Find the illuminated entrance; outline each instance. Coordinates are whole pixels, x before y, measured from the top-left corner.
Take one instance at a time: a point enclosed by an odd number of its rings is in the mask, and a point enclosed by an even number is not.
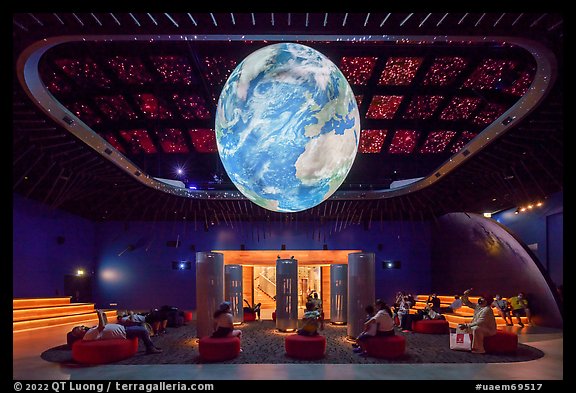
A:
[[[330,300],[330,265],[335,264],[347,264],[349,253],[363,252],[360,250],[226,250],[212,250],[224,255],[224,265],[233,264],[243,265],[243,299],[251,306],[261,302],[262,317],[267,318],[276,307],[274,297],[276,293],[276,258],[289,259],[293,256],[298,262],[298,305],[300,310],[304,309],[307,297],[312,291],[316,291],[322,300],[325,318],[329,320]]]

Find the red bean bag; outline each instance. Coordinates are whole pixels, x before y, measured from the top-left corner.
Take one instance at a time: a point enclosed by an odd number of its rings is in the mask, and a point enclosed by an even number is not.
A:
[[[285,350],[287,356],[299,359],[310,360],[324,358],[326,346],[326,337],[322,335],[310,336],[305,336],[296,334],[285,336]]]
[[[130,339],[118,339],[96,340],[78,340],[73,343],[72,348],[72,357],[76,362],[84,364],[103,364],[115,362],[134,356],[138,349],[138,338]]]
[[[374,336],[369,338],[363,346],[366,350],[368,356],[378,358],[385,358],[390,359],[400,357],[405,353],[406,343],[405,337],[400,335],[396,335],[392,336]]]
[[[256,320],[256,313],[254,312],[248,312],[244,311],[243,321],[245,322],[254,321]]]
[[[199,353],[202,360],[210,362],[214,362],[234,359],[240,354],[240,339],[237,337],[229,337],[213,338],[207,336],[200,339],[199,342]]]
[[[184,311],[184,323],[192,321],[193,317],[193,315],[192,311]]]
[[[518,342],[518,336],[514,333],[501,330],[498,330],[495,336],[484,336],[484,348],[487,353],[508,353],[513,352],[517,350]]]
[[[412,331],[419,333],[430,334],[445,334],[449,333],[449,325],[448,321],[444,320],[429,320],[417,320],[412,322]]]

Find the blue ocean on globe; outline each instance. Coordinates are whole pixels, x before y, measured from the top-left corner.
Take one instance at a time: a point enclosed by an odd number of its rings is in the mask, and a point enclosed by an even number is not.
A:
[[[330,197],[342,184],[351,168],[357,152],[360,134],[360,120],[356,99],[350,86],[343,74],[333,62],[315,49],[297,43],[280,43],[264,47],[247,56],[233,71],[224,86],[219,99],[216,114],[215,128],[218,151],[225,170],[240,192],[257,205],[272,211],[283,212],[298,212],[314,207]]]

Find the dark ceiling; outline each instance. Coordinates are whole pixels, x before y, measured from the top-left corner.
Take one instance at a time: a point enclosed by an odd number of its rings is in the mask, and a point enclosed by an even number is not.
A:
[[[537,201],[563,189],[563,18],[556,13],[396,13],[189,13],[26,13],[13,15],[14,58],[13,63],[13,192],[93,220],[193,220],[204,225],[237,220],[315,220],[334,219],[371,225],[374,220],[426,220],[451,211],[493,212]],[[373,199],[334,197],[307,211],[287,214],[270,212],[244,200],[192,199],[169,194],[145,186],[89,147],[41,111],[24,91],[16,76],[16,61],[21,52],[36,41],[61,35],[119,35],[268,35],[283,40],[282,35],[306,35],[308,44],[326,55],[342,70],[357,97],[362,129],[358,154],[341,190],[361,191],[390,188],[391,181],[429,176],[522,97],[535,77],[535,60],[523,49],[510,45],[456,43],[372,43],[353,40],[333,41],[322,39],[322,35],[356,36],[387,35],[414,36],[506,36],[536,40],[553,52],[558,63],[555,84],[536,109],[479,152],[432,185],[406,195]],[[150,176],[180,180],[194,189],[236,190],[220,164],[214,136],[214,115],[219,92],[232,69],[247,55],[275,40],[107,42],[66,42],[47,51],[40,64],[39,75],[53,97]]]

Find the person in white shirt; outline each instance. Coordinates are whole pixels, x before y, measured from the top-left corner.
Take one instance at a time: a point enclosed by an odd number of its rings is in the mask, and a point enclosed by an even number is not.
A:
[[[393,314],[389,306],[381,299],[377,299],[375,304],[377,311],[375,315],[366,322],[365,321],[365,325],[376,324],[377,327],[375,336],[391,336],[395,335],[394,328]],[[369,345],[369,341],[364,340],[359,342],[360,347],[362,351],[353,351],[360,353],[366,353],[367,346]]]
[[[159,348],[155,347],[151,340],[147,329],[143,326],[134,325],[125,327],[125,326],[118,324],[107,323],[104,312],[101,310],[96,310],[99,322],[98,326],[87,328],[80,326],[75,327],[72,331],[73,335],[84,340],[95,340],[118,339],[130,339],[136,337],[145,345],[147,354],[155,354],[163,351]]]
[[[464,305],[474,309],[474,313],[471,323],[459,324],[458,328],[466,333],[472,333],[472,353],[485,353],[484,346],[484,337],[495,335],[497,330],[496,322],[491,305],[493,301],[482,296],[478,299],[478,303],[474,304],[468,300],[468,296],[472,289],[467,289],[463,294],[461,298]]]
[[[242,331],[238,329],[234,329],[233,322],[233,315],[231,309],[230,303],[226,301],[219,305],[219,307],[213,315],[214,319],[214,331],[211,337],[216,338],[235,336],[241,339]]]
[[[365,311],[367,315],[366,321],[365,321],[363,330],[356,339],[356,343],[352,344],[354,352],[363,352],[358,343],[376,335],[377,325],[376,323],[371,323],[372,318],[375,314],[375,310],[373,305],[369,305],[365,307]]]

